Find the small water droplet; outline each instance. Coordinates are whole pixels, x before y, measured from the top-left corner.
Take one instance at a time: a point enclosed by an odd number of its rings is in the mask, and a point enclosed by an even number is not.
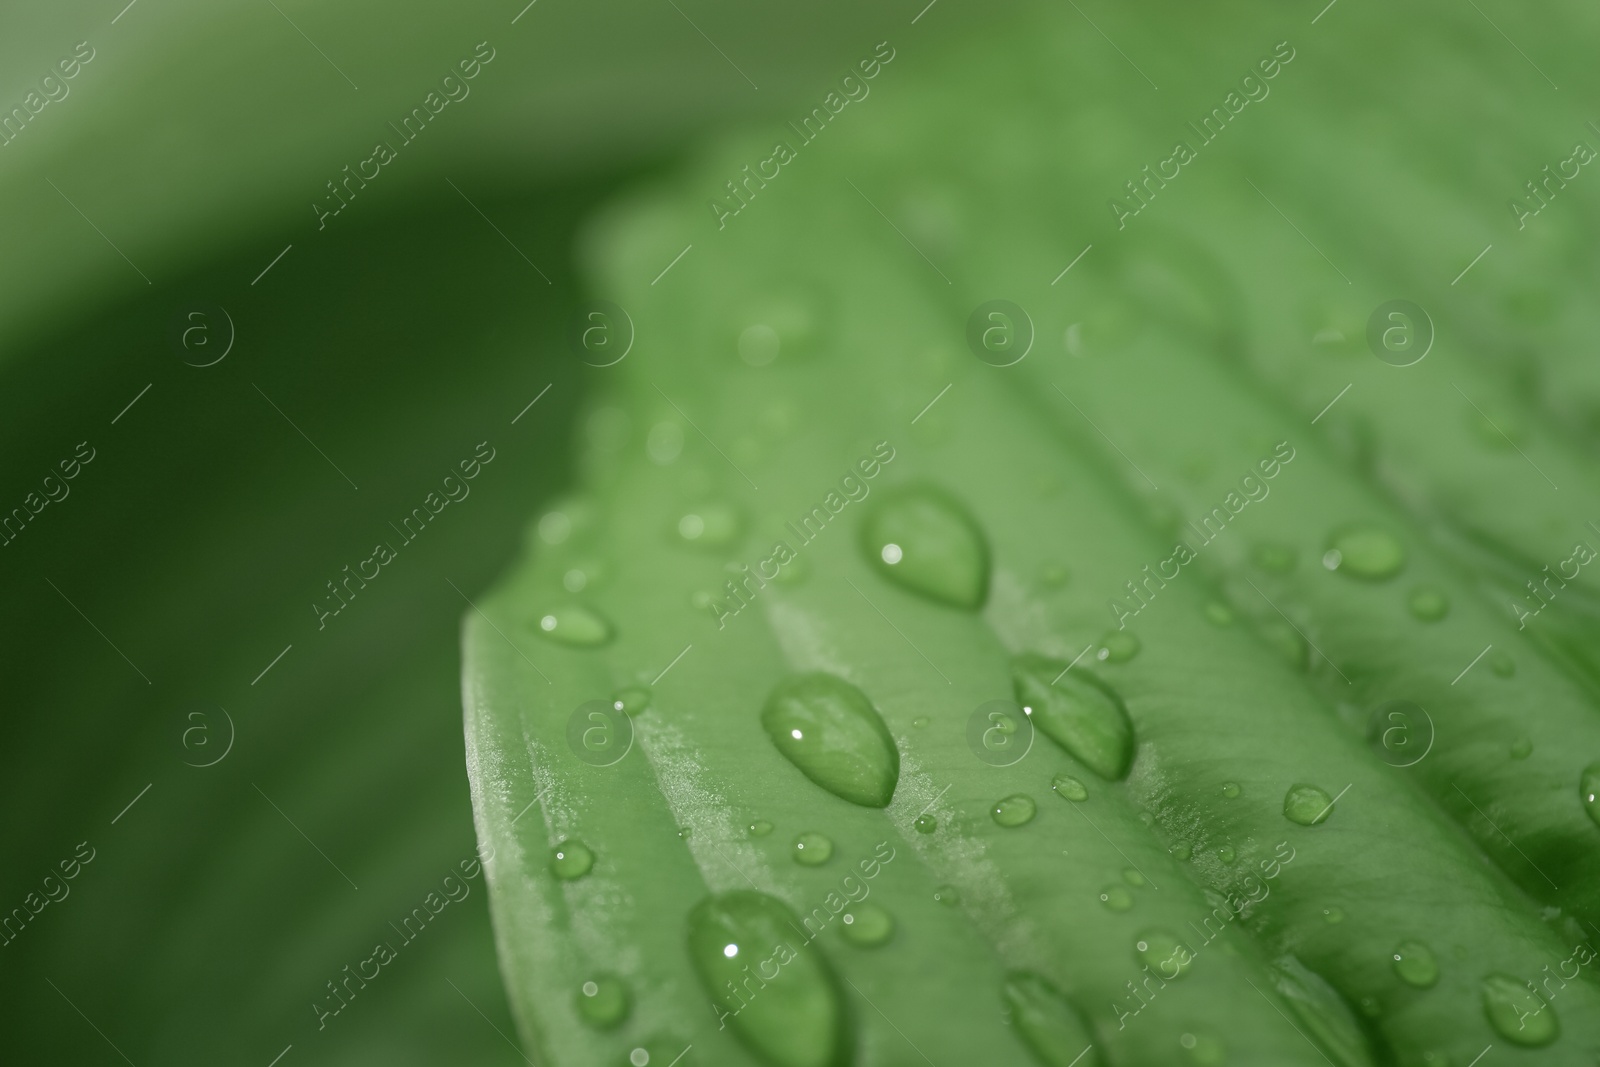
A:
[[[1514,741],[1510,747],[1509,752],[1511,758],[1518,760],[1526,759],[1531,753],[1533,748],[1531,740],[1524,736]]]
[[[1062,773],[1056,775],[1052,781],[1052,789],[1061,797],[1068,800],[1081,802],[1088,798],[1088,790],[1082,781],[1071,775]]]
[[[1147,880],[1143,874],[1135,868],[1130,867],[1125,869],[1122,873],[1123,879],[1130,885],[1136,887],[1142,887],[1147,884]]]
[[[1113,630],[1106,633],[1101,639],[1101,646],[1096,653],[1096,658],[1103,662],[1120,663],[1130,660],[1137,654],[1142,646],[1140,640],[1129,630]]]
[[[912,726],[919,729],[927,727],[931,721],[930,717],[926,716],[918,716],[912,720]]]
[[[1134,903],[1134,897],[1130,890],[1123,886],[1114,884],[1105,887],[1099,895],[1100,901],[1110,910],[1116,912],[1126,911],[1132,908]]]
[[[1310,826],[1322,823],[1328,818],[1332,807],[1332,798],[1324,791],[1318,787],[1306,784],[1295,784],[1287,791],[1284,802],[1283,813],[1290,820],[1301,825]]]
[[[590,609],[579,605],[569,605],[552,609],[539,617],[537,621],[538,632],[547,639],[575,647],[595,647],[606,644],[613,635],[613,629],[605,619]]]
[[[934,832],[938,826],[938,821],[936,817],[930,813],[923,813],[914,820],[914,827],[919,833],[930,834]]]
[[[627,985],[618,977],[607,975],[599,975],[582,983],[577,998],[577,1006],[580,1017],[588,1026],[601,1030],[608,1030],[616,1027],[627,1017],[632,1002]]]
[[[552,873],[559,879],[568,881],[580,878],[589,873],[594,863],[594,853],[580,841],[569,839],[560,843],[552,850],[550,866]]]
[[[764,893],[740,890],[709,897],[690,910],[689,923],[689,956],[708,996],[726,1012],[725,1020],[761,1060],[777,1067],[812,1067],[843,1061],[846,1015],[840,990],[823,958],[806,938],[795,936],[801,921],[787,905]],[[764,995],[750,996],[744,983],[750,974],[775,974],[763,988]],[[728,945],[736,946],[736,955],[725,954]]]
[[[818,866],[827,862],[833,853],[833,842],[824,835],[814,832],[803,832],[797,836],[793,843],[792,853],[796,862],[805,866]]]
[[[1027,655],[1014,659],[1012,670],[1016,703],[1032,710],[1031,718],[1035,727],[1098,775],[1110,781],[1126,777],[1134,755],[1133,728],[1124,705],[1114,689],[1084,669],[1063,672],[1069,664],[1040,656]]]
[[[888,729],[866,695],[846,681],[831,674],[816,672],[795,676],[777,685],[769,697],[761,714],[762,725],[778,750],[814,783],[847,801],[867,807],[887,807],[898,781],[899,754]]]
[[[1264,542],[1255,546],[1252,552],[1252,560],[1258,568],[1273,574],[1287,574],[1294,569],[1296,562],[1296,552],[1291,546],[1276,542]]]
[[[1034,800],[1025,794],[1013,794],[1002,799],[995,804],[991,813],[994,821],[1002,827],[1011,828],[1019,827],[1031,821],[1035,816],[1037,808]]]
[[[681,839],[689,839],[692,835],[692,828],[686,827],[680,827],[677,832],[677,836]]]
[[[1227,626],[1232,624],[1235,619],[1233,611],[1226,605],[1218,601],[1208,601],[1204,608],[1205,618],[1211,623],[1217,626]]]
[[[1186,842],[1178,842],[1172,846],[1170,851],[1174,858],[1181,862],[1189,860],[1192,854],[1192,847]]]
[[[1038,584],[1042,587],[1048,589],[1056,589],[1066,585],[1070,578],[1070,573],[1065,567],[1055,563],[1049,563],[1041,567],[1038,573]]]
[[[1233,865],[1236,861],[1236,851],[1234,847],[1230,845],[1223,845],[1217,848],[1218,859],[1225,865]]]
[[[973,610],[980,608],[986,599],[990,568],[989,549],[982,531],[963,505],[941,490],[923,484],[885,492],[872,507],[862,525],[862,544],[870,563],[884,577],[903,588],[951,606]]]
[[[1218,1067],[1224,1062],[1225,1054],[1223,1045],[1218,1039],[1211,1035],[1203,1033],[1199,1034],[1185,1033],[1179,1037],[1180,1046],[1184,1048],[1189,1060],[1199,1067]]]
[[[1101,1067],[1102,1062],[1082,1015],[1058,988],[1042,976],[1027,971],[1015,971],[1007,975],[1002,987],[1002,999],[1013,1027],[1043,1067]]]
[[[1552,1043],[1559,1035],[1559,1024],[1553,1007],[1524,983],[1504,974],[1491,974],[1482,981],[1482,996],[1485,1015],[1494,1030],[1511,1043],[1526,1047],[1541,1047]]]
[[[746,327],[739,335],[737,345],[739,358],[746,364],[752,367],[759,367],[769,365],[778,357],[781,347],[779,334],[770,326],[758,323]]]
[[[1584,809],[1596,824],[1600,826],[1600,760],[1589,764],[1581,773],[1579,787],[1580,798]]]
[[[774,828],[774,823],[764,819],[759,819],[750,824],[749,831],[750,835],[756,837],[761,837],[766,836],[771,833]]]
[[[894,928],[893,918],[885,909],[873,903],[863,902],[854,905],[841,914],[841,931],[844,939],[859,947],[868,948],[881,946],[891,938]]]
[[[1382,528],[1369,524],[1357,524],[1342,528],[1334,533],[1330,539],[1328,552],[1324,557],[1324,564],[1327,568],[1359,579],[1379,581],[1391,578],[1401,570],[1405,561],[1405,550],[1396,537]]]
[[[648,688],[643,686],[634,686],[622,689],[616,692],[613,697],[613,705],[617,711],[621,711],[632,717],[638,716],[649,708],[653,692]]]
[[[1443,619],[1449,612],[1449,600],[1444,592],[1434,587],[1419,587],[1411,592],[1408,599],[1408,607],[1413,617],[1426,622],[1435,622]]]
[[[1345,913],[1343,909],[1337,906],[1331,906],[1321,910],[1325,922],[1330,925],[1341,923],[1345,917]]]
[[[946,884],[937,888],[934,894],[934,898],[937,902],[950,906],[959,905],[959,892],[954,886]]]
[[[1239,797],[1241,793],[1241,787],[1235,782],[1229,782],[1222,783],[1221,792],[1225,798],[1232,799]]]
[[[1175,935],[1164,929],[1153,929],[1144,932],[1135,940],[1134,948],[1141,962],[1147,965],[1163,979],[1170,981],[1187,973],[1195,959],[1189,947]]]
[[[681,542],[699,547],[720,548],[730,546],[738,540],[743,530],[742,516],[731,504],[715,501],[707,501],[683,513],[676,522],[676,533]]]
[[[1401,980],[1414,987],[1425,988],[1433,986],[1439,979],[1439,968],[1433,953],[1419,941],[1405,941],[1396,946],[1392,954],[1394,970]]]

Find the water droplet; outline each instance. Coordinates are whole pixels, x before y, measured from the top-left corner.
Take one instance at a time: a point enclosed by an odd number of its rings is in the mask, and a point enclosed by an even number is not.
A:
[[[1211,1035],[1203,1033],[1199,1034],[1185,1033],[1179,1037],[1180,1046],[1184,1048],[1191,1062],[1201,1067],[1218,1067],[1223,1063],[1225,1056],[1224,1047],[1218,1039]]]
[[[766,836],[771,833],[774,828],[774,824],[767,820],[763,819],[759,819],[749,825],[749,832],[751,836],[758,837]]]
[[[930,813],[923,813],[914,820],[914,827],[919,833],[930,834],[934,832],[938,826],[938,821],[936,817]]]
[[[1497,650],[1490,655],[1489,662],[1492,671],[1499,677],[1508,678],[1515,674],[1515,660],[1510,654],[1503,651]]]
[[[1580,799],[1585,810],[1596,824],[1600,826],[1600,760],[1586,766],[1580,775]]]
[[[932,720],[927,716],[918,716],[912,720],[912,726],[919,729],[927,727]]]
[[[1221,793],[1225,798],[1232,799],[1239,797],[1241,793],[1241,788],[1236,782],[1224,782],[1221,788]]]
[[[1217,850],[1218,859],[1225,865],[1233,865],[1236,861],[1236,851],[1234,847],[1230,845],[1222,845]]]
[[[1152,929],[1141,934],[1135,942],[1134,948],[1141,962],[1147,965],[1161,978],[1169,981],[1186,974],[1192,965],[1194,957],[1187,945],[1170,932],[1162,929]]]
[[[1120,663],[1130,660],[1137,654],[1141,647],[1141,641],[1129,630],[1114,630],[1106,633],[1101,640],[1101,646],[1096,653],[1096,658],[1103,662]]]
[[[795,676],[779,684],[770,695],[761,714],[762,725],[778,750],[813,782],[837,796],[858,805],[881,808],[889,804],[898,781],[899,754],[888,729],[867,696],[847,681],[830,674],[816,672]]]
[[[1394,969],[1401,980],[1414,987],[1425,988],[1433,986],[1439,979],[1439,968],[1433,953],[1422,943],[1415,941],[1405,941],[1396,946],[1392,954]]]
[[[1296,784],[1289,789],[1285,796],[1283,812],[1288,819],[1301,825],[1310,826],[1326,821],[1332,809],[1332,798],[1323,790],[1315,786],[1304,784]]]
[[[1444,592],[1432,587],[1419,587],[1411,592],[1408,599],[1408,607],[1414,617],[1424,622],[1433,622],[1441,620],[1449,613],[1449,600]]]
[[[1031,719],[1036,727],[1100,777],[1116,781],[1126,777],[1134,755],[1133,728],[1120,697],[1107,685],[1084,669],[1063,672],[1069,664],[1040,656],[1027,655],[1012,661],[1016,703],[1032,710]]]
[[[946,884],[937,888],[934,894],[935,901],[950,906],[959,905],[959,892],[954,886]]]
[[[680,827],[677,832],[677,836],[681,839],[689,839],[692,835],[692,828],[688,827]]]
[[[1559,1035],[1559,1024],[1552,1006],[1524,983],[1503,974],[1491,974],[1482,981],[1482,995],[1485,1014],[1494,1030],[1511,1043],[1527,1047],[1541,1047],[1552,1043]]]
[[[592,869],[594,862],[594,853],[580,841],[569,839],[559,844],[552,850],[550,866],[551,871],[558,879],[571,881],[584,876]]]
[[[1511,744],[1509,751],[1511,758],[1518,760],[1526,759],[1531,753],[1533,748],[1531,739],[1524,737],[1520,737]]]
[[[872,903],[865,902],[854,905],[841,914],[841,931],[844,939],[859,947],[868,948],[881,946],[891,938],[894,928],[893,918],[884,908]]]
[[[1052,781],[1052,789],[1064,799],[1081,802],[1088,798],[1088,790],[1082,781],[1068,774],[1062,773],[1056,775]]]
[[[651,690],[642,686],[623,688],[613,695],[613,703],[616,710],[624,712],[631,717],[635,717],[647,710],[650,705],[652,694]]]
[[[605,619],[590,609],[576,604],[552,609],[538,618],[537,627],[540,634],[548,639],[574,647],[596,647],[607,643],[613,635],[613,629]]]
[[[711,548],[726,547],[736,542],[742,533],[743,523],[740,513],[730,504],[708,500],[681,515],[676,524],[676,534],[683,543]]]
[[[1325,922],[1330,925],[1341,923],[1345,917],[1345,913],[1343,909],[1337,906],[1331,906],[1322,910],[1322,914]]]
[[[1258,568],[1273,574],[1287,574],[1294,569],[1296,562],[1296,552],[1290,545],[1274,542],[1264,542],[1255,546],[1252,552],[1252,560]]]
[[[879,573],[895,584],[944,604],[974,610],[983,605],[987,592],[990,566],[988,545],[980,528],[964,507],[949,495],[930,486],[915,486],[886,492],[872,508],[862,526],[862,543],[869,561]]]
[[[1319,1048],[1327,1062],[1343,1067],[1369,1067],[1378,1057],[1373,1055],[1362,1026],[1345,999],[1325,980],[1293,956],[1279,957],[1269,969],[1275,988],[1291,1011],[1298,1029]],[[1374,1000],[1371,1008],[1378,1008]]]
[[[833,855],[833,842],[824,835],[814,832],[803,832],[797,836],[792,845],[792,853],[796,862],[805,866],[818,866],[826,862]]]
[[[1134,897],[1130,890],[1124,886],[1113,884],[1106,886],[1099,895],[1100,901],[1110,910],[1116,912],[1126,911],[1132,908],[1134,904]]]
[[[1102,1061],[1094,1048],[1090,1032],[1082,1016],[1058,988],[1041,976],[1024,970],[1007,974],[1001,993],[1012,1024],[1021,1038],[1043,1067],[1101,1067]]]
[[[1177,842],[1170,850],[1173,857],[1181,862],[1189,860],[1192,854],[1192,847],[1186,842]]]
[[[1404,547],[1392,534],[1376,526],[1368,524],[1358,524],[1345,527],[1335,532],[1330,539],[1328,552],[1324,557],[1324,566],[1359,579],[1378,581],[1388,579],[1400,571],[1405,561]]]
[[[1025,794],[1013,794],[1002,799],[995,804],[991,812],[994,821],[1002,827],[1011,828],[1019,827],[1031,821],[1036,815],[1036,805],[1033,799]]]
[[[1217,601],[1209,601],[1204,608],[1204,613],[1207,620],[1211,623],[1218,626],[1227,626],[1233,624],[1235,617],[1233,611],[1226,605]]]
[[[1130,885],[1137,887],[1142,887],[1147,884],[1147,880],[1143,874],[1135,868],[1130,867],[1125,869],[1122,873],[1123,879]]]
[[[631,999],[628,988],[620,978],[607,975],[599,975],[582,983],[577,998],[577,1008],[582,1021],[595,1029],[608,1030],[620,1024],[628,1015],[631,1005]]]
[[[744,329],[739,336],[737,344],[739,358],[748,365],[754,367],[766,366],[771,363],[778,357],[780,350],[780,337],[776,330],[766,324],[753,324]]]
[[[724,1020],[759,1057],[774,1067],[824,1067],[844,1060],[845,1012],[839,989],[823,957],[803,938],[796,935],[801,922],[790,908],[772,896],[752,891],[734,891],[707,898],[692,909],[689,916],[689,951],[692,962],[708,996],[728,1013]],[[748,977],[747,973],[774,974],[757,995],[738,995]],[[726,946],[735,946],[735,955],[724,954]]]

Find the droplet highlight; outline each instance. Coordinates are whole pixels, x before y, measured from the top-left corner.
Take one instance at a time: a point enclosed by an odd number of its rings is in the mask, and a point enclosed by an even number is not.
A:
[[[871,508],[862,526],[862,546],[869,563],[886,579],[903,588],[949,606],[971,610],[981,607],[986,598],[990,571],[990,553],[984,533],[965,507],[945,492],[926,484],[885,492]]]
[[[997,825],[1008,828],[1015,828],[1026,824],[1034,818],[1037,810],[1035,801],[1025,794],[1014,794],[997,801],[991,812],[992,817]]]
[[[1133,726],[1120,696],[1112,688],[1084,669],[1066,670],[1069,664],[1045,657],[1029,655],[1013,660],[1013,678],[1016,702],[1028,710],[1035,727],[1103,779],[1117,781],[1127,776],[1134,754]]]
[[[900,756],[887,727],[867,696],[851,684],[831,674],[816,672],[793,677],[780,684],[771,693],[761,715],[762,724],[777,749],[811,781],[846,801],[868,807],[885,808],[892,798],[898,780]]]
[[[1382,581],[1392,577],[1401,570],[1405,562],[1404,548],[1396,537],[1380,527],[1369,524],[1358,524],[1345,527],[1335,532],[1330,538],[1323,562],[1328,569],[1362,580]]]
[[[1332,798],[1324,791],[1316,786],[1305,784],[1295,784],[1286,793],[1283,809],[1285,817],[1298,824],[1308,826],[1316,825],[1326,821],[1332,811]]]
[[[592,851],[580,841],[569,839],[558,844],[551,852],[550,869],[557,878],[566,881],[578,879],[588,874],[593,866],[595,857]]]
[[[569,605],[551,609],[537,619],[537,629],[541,636],[561,644],[576,647],[598,647],[610,641],[614,632],[612,626],[600,615],[589,608],[578,605]]]

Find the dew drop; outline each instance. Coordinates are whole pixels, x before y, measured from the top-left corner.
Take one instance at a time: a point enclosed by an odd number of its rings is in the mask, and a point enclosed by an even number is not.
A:
[[[1343,909],[1337,906],[1331,906],[1321,910],[1325,922],[1330,925],[1341,923],[1345,917],[1345,913]]]
[[[939,887],[935,890],[934,897],[935,901],[948,906],[954,906],[959,904],[959,892],[954,886],[946,884]]]
[[[1129,630],[1113,630],[1106,633],[1101,640],[1101,646],[1096,653],[1096,658],[1103,662],[1120,663],[1130,660],[1137,654],[1142,646],[1140,640]]]
[[[1527,1047],[1541,1047],[1552,1043],[1559,1035],[1559,1024],[1552,1006],[1524,983],[1504,974],[1491,974],[1482,981],[1482,996],[1485,1015],[1494,1030],[1511,1043]]]
[[[1069,664],[1040,656],[1026,655],[1013,660],[1013,678],[1016,703],[1032,710],[1032,721],[1039,730],[1100,777],[1114,781],[1126,777],[1134,755],[1133,727],[1121,699],[1112,688],[1084,669],[1063,672]]]
[[[774,830],[774,825],[770,821],[763,819],[759,819],[749,825],[749,832],[752,837],[763,837],[768,835]]]
[[[928,716],[918,716],[912,720],[912,727],[920,729],[925,728],[930,724],[931,720]]]
[[[1600,760],[1591,763],[1582,771],[1579,786],[1580,798],[1585,811],[1596,824],[1600,826]]]
[[[1217,850],[1218,859],[1225,865],[1233,865],[1236,861],[1236,851],[1234,847],[1230,845],[1222,845]]]
[[[608,643],[613,635],[613,629],[605,619],[590,609],[579,605],[571,605],[552,609],[538,618],[537,623],[538,632],[547,639],[563,644],[576,647],[597,647]]]
[[[1193,962],[1194,956],[1188,946],[1173,934],[1163,929],[1152,929],[1141,934],[1134,943],[1135,951],[1141,961],[1152,968],[1162,978],[1169,981],[1188,972]]]
[[[1239,797],[1241,793],[1241,787],[1235,782],[1224,782],[1221,788],[1221,793],[1225,798],[1232,799]]]
[[[688,827],[680,827],[677,832],[677,836],[681,839],[689,839],[692,835],[692,828]]]
[[[1013,794],[1002,799],[995,804],[991,812],[994,821],[1002,827],[1011,828],[1019,827],[1031,821],[1035,816],[1037,808],[1034,800],[1025,794]]]
[[[1433,587],[1419,587],[1411,592],[1408,599],[1408,607],[1412,615],[1420,621],[1435,622],[1443,619],[1449,612],[1449,600],[1445,593]]]
[[[1130,885],[1136,887],[1142,887],[1147,884],[1147,880],[1141,871],[1135,868],[1125,868],[1122,874],[1124,881]]]
[[[1086,800],[1088,796],[1088,790],[1082,781],[1068,774],[1062,773],[1056,775],[1052,781],[1052,788],[1056,794],[1064,799],[1079,802]]]
[[[1180,861],[1188,861],[1192,854],[1192,847],[1186,842],[1179,842],[1172,846],[1170,851],[1174,858]]]
[[[1394,970],[1403,982],[1419,988],[1428,988],[1437,983],[1440,973],[1436,959],[1427,946],[1417,941],[1405,941],[1396,946],[1392,954]]]
[[[758,323],[747,327],[740,333],[737,344],[739,358],[746,364],[753,367],[765,366],[771,363],[778,357],[780,350],[780,337],[776,330],[767,325]]]
[[[919,833],[930,834],[934,832],[938,826],[938,821],[936,817],[930,813],[923,813],[914,820],[914,827]]]
[[[1493,673],[1500,677],[1507,678],[1511,677],[1516,673],[1515,660],[1510,654],[1503,651],[1494,651],[1489,658],[1489,664]]]
[[[818,866],[827,862],[832,856],[834,847],[832,841],[824,835],[814,832],[803,832],[796,837],[792,846],[792,853],[796,862],[804,866]]]
[[[706,992],[727,1013],[726,1022],[758,1057],[774,1067],[827,1067],[844,1059],[845,1012],[839,988],[823,957],[805,940],[794,937],[801,922],[789,907],[770,895],[750,891],[734,891],[707,898],[690,910],[688,943],[690,958]],[[736,996],[747,976],[746,967],[752,973],[776,973],[757,996]],[[724,954],[728,945],[736,946],[736,956]]]
[[[1134,897],[1130,890],[1124,886],[1113,884],[1106,886],[1099,895],[1099,899],[1106,908],[1114,912],[1122,912],[1131,909],[1134,904]]]
[[[1398,539],[1385,530],[1371,524],[1358,524],[1341,528],[1330,537],[1328,552],[1324,555],[1324,567],[1359,579],[1381,581],[1392,577],[1400,571],[1405,561],[1405,551]]]
[[[570,839],[562,842],[553,849],[551,855],[550,869],[557,878],[566,881],[578,879],[589,873],[593,866],[595,857],[592,851],[580,841]]]
[[[864,806],[882,808],[889,804],[898,781],[900,756],[888,729],[867,696],[851,684],[831,674],[816,672],[791,677],[778,685],[769,696],[761,715],[762,724],[777,749],[814,783],[845,800]]]
[[[1190,1061],[1200,1067],[1219,1067],[1224,1061],[1225,1056],[1224,1047],[1218,1039],[1208,1033],[1195,1034],[1186,1032],[1179,1037],[1180,1046],[1184,1049]]]
[[[1320,824],[1328,818],[1332,808],[1332,798],[1323,790],[1315,786],[1304,784],[1295,784],[1286,792],[1284,803],[1283,812],[1286,817],[1297,824],[1308,826]]]
[[[718,548],[729,546],[738,540],[743,530],[743,521],[739,511],[729,504],[715,501],[707,501],[682,514],[676,522],[676,534],[682,543],[701,547]]]
[[[579,1015],[583,1022],[593,1028],[601,1030],[612,1030],[627,1017],[631,1006],[631,999],[627,985],[618,977],[607,975],[598,975],[582,983],[576,1000]]]
[[[1514,741],[1510,747],[1509,752],[1511,758],[1518,760],[1525,759],[1532,753],[1532,740],[1524,736]]]
[[[869,948],[881,946],[889,941],[894,931],[893,917],[883,908],[873,903],[863,902],[854,905],[841,914],[841,932],[845,940],[858,947]]]
[[[1235,618],[1233,611],[1226,605],[1218,601],[1208,601],[1204,607],[1204,615],[1209,622],[1219,627],[1231,625]]]
[[[631,717],[635,717],[647,710],[650,705],[652,693],[649,688],[641,686],[623,688],[613,695],[613,707]]]
[[[1041,976],[1031,972],[1015,971],[1007,975],[1001,992],[1011,1023],[1042,1067],[1101,1067],[1102,1061],[1093,1045],[1091,1034],[1081,1014],[1057,987]]]
[[[963,505],[942,491],[925,484],[889,491],[874,504],[862,526],[862,545],[870,564],[884,577],[903,588],[948,605],[973,610],[981,607],[986,598],[990,569],[989,548],[981,529]]]
[[[1275,987],[1295,1018],[1297,1028],[1318,1047],[1327,1062],[1343,1067],[1368,1067],[1378,1058],[1373,1055],[1363,1028],[1345,999],[1325,980],[1293,956],[1284,956],[1275,961],[1269,968]],[[1363,998],[1363,1011],[1369,1010],[1364,1002],[1372,998]]]

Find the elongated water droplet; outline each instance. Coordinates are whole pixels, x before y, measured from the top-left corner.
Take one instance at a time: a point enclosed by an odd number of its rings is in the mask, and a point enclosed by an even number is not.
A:
[[[1135,941],[1134,948],[1141,962],[1147,965],[1161,978],[1169,981],[1187,973],[1194,960],[1194,955],[1187,945],[1171,932],[1163,929],[1153,929],[1143,932]]]
[[[774,828],[773,822],[763,819],[758,819],[749,825],[749,833],[755,837],[761,837],[770,834]]]
[[[577,996],[577,1004],[579,1015],[586,1024],[596,1029],[605,1030],[613,1029],[627,1017],[631,1006],[631,999],[627,985],[618,977],[607,975],[598,975],[582,983]]]
[[[1121,663],[1132,659],[1139,651],[1142,646],[1136,635],[1126,630],[1112,630],[1103,635],[1096,656],[1101,662]]]
[[[1296,784],[1289,789],[1285,796],[1283,812],[1286,817],[1296,823],[1308,826],[1320,824],[1328,819],[1332,806],[1332,798],[1324,791],[1316,786],[1304,784]]]
[[[720,502],[707,502],[688,510],[678,517],[675,527],[677,536],[683,543],[710,548],[723,548],[737,541],[743,529],[742,515],[733,506]]]
[[[1322,910],[1322,914],[1325,922],[1331,925],[1341,923],[1345,917],[1345,913],[1343,909],[1337,906],[1331,906]]]
[[[1293,956],[1279,958],[1270,969],[1277,990],[1297,1020],[1297,1026],[1320,1050],[1327,1061],[1341,1067],[1370,1067],[1378,1058],[1373,1055],[1361,1026],[1350,1006],[1330,984]]]
[[[928,834],[935,832],[938,826],[938,821],[936,817],[930,813],[923,813],[914,820],[914,827],[919,833]]]
[[[973,610],[981,607],[986,598],[990,568],[989,550],[983,532],[964,506],[941,490],[923,484],[886,492],[871,508],[862,527],[862,546],[872,566],[887,579],[906,589],[951,606]]]
[[[931,718],[927,716],[917,716],[912,721],[912,727],[920,729],[927,727],[931,722]]]
[[[1008,1010],[1011,1023],[1042,1067],[1099,1067],[1102,1062],[1082,1016],[1060,990],[1046,979],[1032,972],[1016,971],[1008,974],[1002,986],[1002,999]]]
[[[594,863],[594,853],[580,841],[570,839],[560,843],[552,850],[550,867],[553,874],[561,880],[574,880],[588,874]]]
[[[1449,600],[1445,593],[1433,587],[1419,587],[1411,592],[1408,598],[1408,607],[1412,615],[1421,621],[1434,622],[1443,619],[1449,612]]]
[[[995,822],[1002,827],[1011,828],[1019,827],[1031,821],[1036,813],[1036,804],[1032,798],[1024,794],[1013,794],[998,801],[994,806],[991,813]]]
[[[1105,887],[1099,895],[1100,901],[1110,910],[1114,912],[1126,911],[1132,908],[1134,904],[1134,898],[1132,892],[1124,886],[1113,884]]]
[[[1147,880],[1143,873],[1137,869],[1131,867],[1123,870],[1122,875],[1125,882],[1130,885],[1136,887],[1142,887],[1147,884]]]
[[[1087,788],[1082,781],[1068,774],[1062,773],[1056,775],[1052,781],[1052,789],[1061,797],[1068,800],[1080,802],[1086,800],[1088,796]]]
[[[1102,778],[1114,781],[1126,777],[1134,755],[1133,727],[1120,697],[1107,685],[1082,668],[1063,672],[1069,664],[1042,656],[1026,655],[1012,661],[1016,702],[1028,710],[1035,727]]]
[[[874,903],[864,902],[852,906],[841,914],[841,932],[843,937],[852,944],[864,948],[878,947],[888,942],[894,931],[893,917],[884,909]]]
[[[1392,577],[1400,571],[1405,561],[1405,551],[1398,539],[1382,528],[1369,524],[1355,524],[1336,531],[1330,538],[1323,562],[1327,568],[1359,579],[1381,581]]]
[[[1439,968],[1433,953],[1419,941],[1405,941],[1396,946],[1392,954],[1394,969],[1397,975],[1407,984],[1421,988],[1431,987],[1439,980]]]
[[[647,710],[650,705],[652,693],[649,688],[642,686],[635,686],[621,689],[614,695],[613,700],[616,710],[622,711],[631,717],[635,717]]]
[[[605,619],[591,609],[578,605],[570,605],[551,609],[537,619],[537,630],[544,637],[555,642],[576,647],[596,647],[606,644],[613,635],[613,629]]]
[[[799,934],[800,921],[788,906],[768,895],[751,891],[735,891],[708,898],[693,908],[689,916],[689,953],[696,971],[711,999],[728,1013],[722,1019],[756,1055],[774,1067],[828,1067],[844,1059],[845,1013],[838,987],[823,957]],[[760,987],[757,995],[738,995],[749,974],[775,975]]]
[[[833,842],[823,834],[812,832],[804,832],[797,836],[793,843],[792,853],[796,862],[805,866],[818,866],[826,862],[833,855]]]
[[[1600,760],[1589,764],[1582,772],[1579,786],[1580,798],[1585,811],[1596,824],[1600,826]]]
[[[1491,974],[1482,981],[1482,995],[1485,1014],[1492,1027],[1504,1038],[1514,1044],[1527,1047],[1541,1047],[1552,1043],[1559,1035],[1559,1024],[1553,1007],[1525,983],[1504,974]]]
[[[899,755],[890,733],[869,699],[855,686],[831,674],[817,672],[793,677],[779,684],[769,696],[761,716],[763,727],[778,750],[813,782],[837,796],[858,805],[881,808],[889,804],[898,781]]]

